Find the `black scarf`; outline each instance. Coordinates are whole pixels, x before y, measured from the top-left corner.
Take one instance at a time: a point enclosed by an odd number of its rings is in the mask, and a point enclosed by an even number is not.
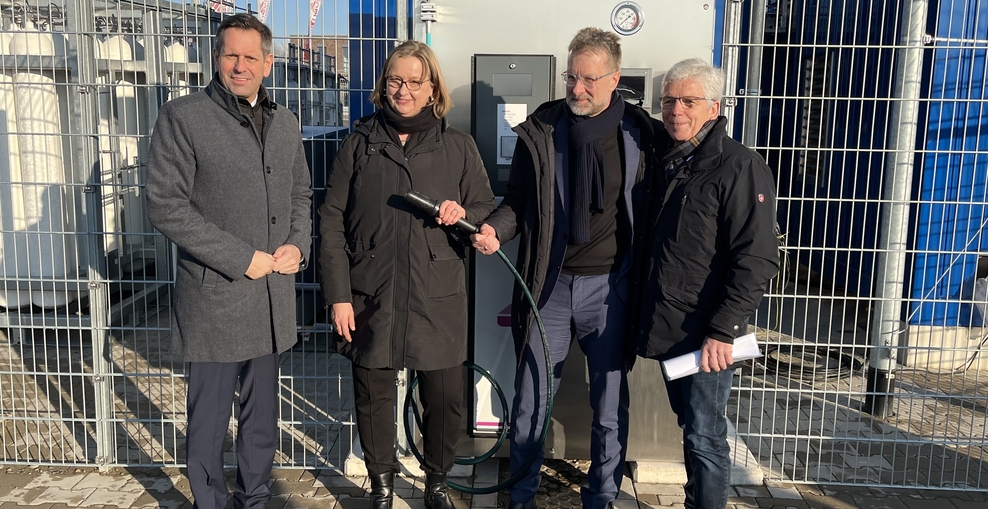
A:
[[[385,117],[386,123],[400,133],[412,133],[426,131],[431,129],[439,124],[441,119],[436,117],[434,113],[434,108],[430,105],[414,116],[408,117],[403,116],[395,110],[389,101],[385,100],[381,109]]]
[[[591,213],[599,213],[603,211],[603,195],[604,185],[603,152],[600,141],[606,136],[612,136],[624,115],[625,102],[617,92],[613,92],[608,107],[599,114],[593,117],[577,116],[568,110],[571,124],[568,137],[570,160],[570,205],[569,210],[570,244],[586,244],[589,240],[589,225]]]
[[[663,167],[666,183],[672,180],[678,172],[683,164],[691,157],[693,153],[702,143],[709,133],[713,130],[719,119],[714,119],[706,121],[696,135],[690,139],[678,143],[662,156],[660,163],[661,169]]]

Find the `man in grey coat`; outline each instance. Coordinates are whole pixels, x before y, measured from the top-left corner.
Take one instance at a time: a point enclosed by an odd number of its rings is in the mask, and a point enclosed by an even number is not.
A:
[[[186,434],[188,473],[196,509],[224,509],[229,497],[223,474],[223,447],[238,381],[240,407],[237,438],[238,472],[234,508],[262,508],[271,497],[268,485],[277,441],[279,355],[296,342],[294,274],[303,266],[311,241],[311,199],[310,178],[296,116],[274,103],[260,82],[272,71],[272,31],[249,14],[226,17],[218,28],[213,56],[217,73],[204,91],[170,101],[162,107],[152,136],[147,183],[149,214],[152,224],[179,248],[173,307],[172,352],[189,363],[187,386],[188,427]]]

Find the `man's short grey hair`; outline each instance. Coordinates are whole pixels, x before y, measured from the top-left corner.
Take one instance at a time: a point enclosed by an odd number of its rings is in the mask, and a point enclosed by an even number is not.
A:
[[[568,50],[570,55],[577,55],[589,52],[599,52],[608,56],[614,71],[620,70],[622,55],[619,38],[615,33],[607,31],[594,27],[587,27],[578,31],[569,45]]]
[[[697,82],[703,90],[706,98],[720,101],[723,96],[725,79],[723,72],[698,58],[691,58],[676,63],[667,71],[663,79],[662,86],[663,93],[667,90],[668,86],[675,82],[691,79]]]

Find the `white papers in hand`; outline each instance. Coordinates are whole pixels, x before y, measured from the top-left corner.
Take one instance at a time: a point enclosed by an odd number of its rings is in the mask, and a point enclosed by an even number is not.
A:
[[[661,362],[667,380],[674,380],[679,378],[697,373],[700,369],[700,360],[701,352],[698,350],[691,353],[682,355]],[[754,334],[750,333],[735,339],[733,345],[732,357],[734,362],[760,357],[763,355],[761,352]]]

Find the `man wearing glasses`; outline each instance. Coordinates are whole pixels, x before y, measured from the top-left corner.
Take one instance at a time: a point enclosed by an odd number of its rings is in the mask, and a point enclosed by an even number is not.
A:
[[[584,509],[604,509],[618,496],[623,474],[628,425],[628,401],[627,372],[625,340],[625,307],[631,263],[632,217],[632,192],[639,184],[651,159],[651,119],[643,109],[624,102],[616,91],[620,76],[621,52],[618,35],[595,28],[583,28],[570,43],[565,80],[567,98],[543,104],[514,130],[520,136],[513,157],[506,197],[472,238],[474,247],[486,255],[497,251],[501,243],[520,236],[517,266],[536,300],[545,326],[553,370],[553,390],[558,389],[562,367],[574,339],[587,357],[593,415],[590,446],[591,464],[586,485],[580,490]],[[522,479],[512,487],[510,509],[532,509],[539,486],[543,451],[537,446],[542,430],[547,394],[544,351],[532,310],[516,284],[512,306],[512,330],[519,361],[511,419],[511,474],[524,470]]]
[[[697,58],[673,64],[663,78],[662,124],[656,127],[658,166],[650,177],[649,193],[638,210],[648,215],[640,219],[635,239],[635,268],[633,280],[641,287],[631,290],[629,324],[637,334],[638,355],[661,360],[700,350],[700,373],[666,382],[667,392],[683,432],[684,453],[687,476],[685,507],[692,509],[723,509],[727,503],[731,469],[725,413],[732,383],[733,339],[746,333],[748,318],[755,311],[770,279],[778,272],[778,246],[775,231],[775,185],[771,171],[759,155],[730,138],[726,132],[727,119],[719,114],[724,82],[721,72]]]

